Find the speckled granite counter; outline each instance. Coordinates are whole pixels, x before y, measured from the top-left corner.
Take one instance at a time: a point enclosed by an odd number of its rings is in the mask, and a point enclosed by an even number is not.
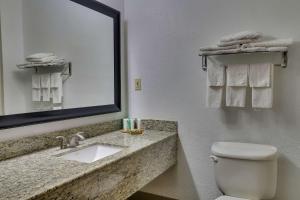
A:
[[[65,152],[72,151],[72,149],[61,150],[57,147],[4,161],[0,161],[0,200],[21,200],[30,199],[39,200],[46,199],[65,200],[74,199],[79,200],[96,199],[103,200],[107,199],[112,200],[121,200],[125,199],[172,166],[176,164],[177,140],[177,132],[173,132],[150,130],[146,130],[144,135],[136,136],[132,136],[116,131],[86,140],[77,149],[92,145],[96,143],[117,145],[125,147],[121,152],[89,164],[65,160],[57,155]]]

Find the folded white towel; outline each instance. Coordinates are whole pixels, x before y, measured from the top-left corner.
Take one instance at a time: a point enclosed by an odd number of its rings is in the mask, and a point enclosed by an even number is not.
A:
[[[51,93],[50,92],[50,88],[42,88],[41,91],[42,101],[47,102],[51,101],[50,100],[50,97]]]
[[[246,95],[247,87],[231,87],[227,86],[226,89],[226,106],[231,107],[245,107],[246,105]]]
[[[288,51],[288,47],[271,47],[267,48],[267,51],[274,52],[272,51],[276,52],[278,51],[281,52]]]
[[[250,52],[248,53],[253,52],[260,52],[267,51],[269,50],[265,47],[252,47],[248,48],[242,48],[242,50],[240,51],[245,52]]]
[[[254,47],[287,47],[293,44],[293,39],[275,39],[277,40],[264,41],[252,43],[246,44],[243,45],[243,48]]]
[[[260,64],[251,64],[249,67],[249,83],[250,87],[270,87],[271,85],[271,76],[272,64],[267,63],[264,63]]]
[[[223,46],[225,47],[216,46],[206,47],[200,48],[200,51],[204,51],[202,52],[209,51],[213,51],[224,50],[233,49],[237,49],[241,46],[239,45],[233,45],[229,46]]]
[[[57,56],[48,56],[50,57],[45,57],[37,59],[25,59],[29,62],[38,63],[47,63],[52,62],[59,59],[58,58]]]
[[[35,102],[40,102],[41,100],[41,89],[39,88],[32,88],[32,101]]]
[[[255,108],[263,108],[267,109],[272,108],[273,104],[273,93],[274,71],[274,67],[273,64],[270,68],[271,77],[270,82],[270,86],[268,87],[253,87],[252,90],[252,107]]]
[[[41,88],[45,88],[50,89],[50,73],[46,73],[44,74],[40,74],[41,82]]]
[[[210,86],[224,86],[225,84],[225,66],[221,65],[217,65],[213,64],[215,65],[208,65],[207,76],[207,85]]]
[[[37,54],[33,54],[26,57],[26,59],[39,59],[47,57],[54,56],[54,54],[52,53],[35,53]]]
[[[224,88],[225,87],[215,86],[207,86],[206,105],[209,108],[218,108],[222,107],[223,92]]]
[[[242,64],[240,65],[228,65],[226,70],[227,76],[227,86],[248,86],[248,69],[249,65]]]
[[[207,55],[225,54],[232,53],[237,53],[241,52],[241,51],[240,47],[239,49],[229,49],[225,50],[211,51],[202,52],[199,54],[204,56]]]
[[[35,89],[40,89],[41,87],[41,78],[39,74],[32,74],[32,88]]]
[[[57,88],[61,87],[63,79],[62,81],[62,74],[59,72],[55,73],[51,73],[51,80],[50,87],[53,88]]]
[[[235,40],[252,39],[257,39],[263,36],[262,35],[262,34],[258,32],[254,31],[243,31],[241,32],[240,32],[233,34],[228,35],[221,38],[221,42],[226,42]]]
[[[218,44],[217,45],[217,46],[222,47],[224,47],[236,45],[241,45],[250,43],[258,41],[255,39],[244,39],[242,40],[237,40],[226,42],[221,42]]]

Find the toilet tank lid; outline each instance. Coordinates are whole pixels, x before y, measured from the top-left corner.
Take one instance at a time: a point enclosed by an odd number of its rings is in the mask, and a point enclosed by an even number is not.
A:
[[[246,143],[226,142],[217,142],[212,145],[212,146],[211,150],[213,155],[221,157],[238,159],[253,160],[272,160],[277,158],[277,152],[278,152],[277,148],[269,145],[253,144]]]

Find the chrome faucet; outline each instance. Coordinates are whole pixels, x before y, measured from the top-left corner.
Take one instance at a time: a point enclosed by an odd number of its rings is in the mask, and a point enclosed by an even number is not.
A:
[[[66,137],[62,136],[58,136],[55,138],[60,140],[60,147],[61,149],[72,148],[77,147],[79,145],[79,141],[83,141],[85,138],[81,135],[85,132],[79,132],[77,133],[71,137],[70,141],[68,142],[66,138]]]

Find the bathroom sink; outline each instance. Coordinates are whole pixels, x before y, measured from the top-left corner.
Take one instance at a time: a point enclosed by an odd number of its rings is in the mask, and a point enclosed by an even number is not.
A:
[[[99,160],[104,158],[115,154],[123,150],[125,148],[120,146],[115,146],[103,144],[96,144],[91,146],[90,146],[76,151],[65,154],[59,157],[66,159],[67,160],[71,160],[80,162],[85,163],[91,163]]]

